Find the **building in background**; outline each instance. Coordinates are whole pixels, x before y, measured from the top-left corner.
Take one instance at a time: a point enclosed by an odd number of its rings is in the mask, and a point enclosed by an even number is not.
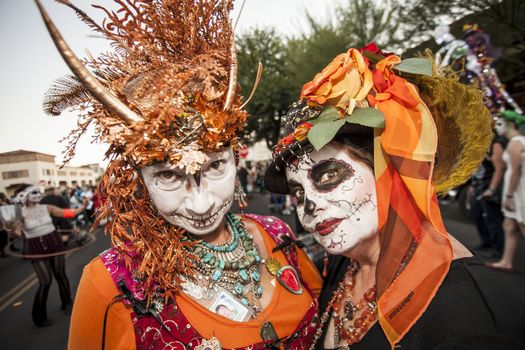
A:
[[[55,161],[55,156],[37,152],[22,150],[18,150],[10,152],[0,153],[0,192],[4,192],[9,195],[12,195],[18,186],[24,183],[35,184],[45,187],[72,187],[88,185],[95,185],[103,170],[98,164],[91,164],[78,167],[66,166],[62,168]]]

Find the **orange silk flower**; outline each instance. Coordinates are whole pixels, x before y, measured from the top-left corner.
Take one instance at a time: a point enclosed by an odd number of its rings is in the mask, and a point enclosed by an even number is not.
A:
[[[305,84],[301,92],[301,99],[307,98],[312,105],[330,105],[336,107],[343,114],[352,114],[357,102],[365,99],[373,84],[372,72],[368,69],[368,63],[359,51],[354,49],[349,49],[347,52],[336,56],[332,62],[322,70],[322,72],[316,75],[313,80]]]

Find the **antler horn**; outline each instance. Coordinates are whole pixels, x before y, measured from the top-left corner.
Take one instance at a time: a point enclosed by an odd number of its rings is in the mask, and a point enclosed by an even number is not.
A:
[[[235,36],[232,31],[232,35],[230,51],[231,60],[230,65],[229,83],[228,90],[226,95],[226,99],[223,110],[225,111],[230,109],[234,98],[237,82],[237,57],[235,43]]]
[[[35,0],[36,3],[47,28],[59,52],[71,70],[84,85],[88,90],[100,103],[104,105],[107,110],[119,116],[124,121],[131,124],[142,120],[142,118],[134,112],[126,105],[107,90],[98,80],[82,63],[75,55],[54,24],[41,4],[39,0]]]

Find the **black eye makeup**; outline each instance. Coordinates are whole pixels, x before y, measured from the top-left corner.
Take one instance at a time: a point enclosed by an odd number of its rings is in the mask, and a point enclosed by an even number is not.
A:
[[[317,190],[326,192],[334,189],[344,182],[350,179],[354,176],[355,172],[351,165],[341,160],[332,158],[330,159],[321,161],[313,166],[309,171],[309,177]]]
[[[290,194],[296,198],[298,202],[298,206],[304,202],[304,190],[302,186],[302,185],[295,181],[291,180],[288,183]]]

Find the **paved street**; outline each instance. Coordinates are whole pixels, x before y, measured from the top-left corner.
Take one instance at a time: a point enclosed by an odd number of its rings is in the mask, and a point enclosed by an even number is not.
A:
[[[53,282],[48,301],[48,317],[53,320],[53,325],[46,328],[36,328],[31,321],[31,312],[32,300],[37,284],[31,264],[27,261],[9,257],[0,260],[0,349],[7,350],[48,350],[65,349],[67,344],[69,316],[60,310],[60,303],[57,285]],[[109,238],[98,229],[95,233],[98,241],[83,250],[67,257],[67,273],[74,293],[78,284],[84,265],[110,246]],[[469,248],[475,247],[479,242],[474,226],[459,215],[456,204],[450,204],[442,207],[445,223],[450,233],[454,235]],[[257,194],[251,199],[247,212],[266,215],[270,215],[269,197]],[[517,273],[525,275],[525,240],[521,239],[516,266]],[[294,228],[294,215],[280,216]]]

